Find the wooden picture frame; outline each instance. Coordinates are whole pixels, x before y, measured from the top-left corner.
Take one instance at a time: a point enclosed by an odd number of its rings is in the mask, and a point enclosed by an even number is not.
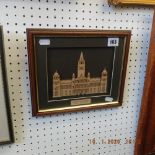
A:
[[[5,64],[5,58],[3,42],[3,33],[2,26],[0,26],[0,99],[1,97],[0,104],[0,145],[3,144],[8,144],[13,142],[14,141],[13,130],[11,116],[10,106],[8,90],[7,79]]]
[[[120,106],[122,103],[127,63],[131,31],[119,31],[85,30],[50,29],[27,29],[28,53],[30,77],[32,104],[32,115],[44,115],[63,112],[68,112],[98,108],[117,106]]]
[[[155,5],[155,0],[108,0],[109,4],[118,5]]]

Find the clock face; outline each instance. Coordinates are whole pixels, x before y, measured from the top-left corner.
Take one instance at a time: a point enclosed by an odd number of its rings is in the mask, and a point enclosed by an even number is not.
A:
[[[81,70],[85,69],[83,67],[79,67],[80,71]]]

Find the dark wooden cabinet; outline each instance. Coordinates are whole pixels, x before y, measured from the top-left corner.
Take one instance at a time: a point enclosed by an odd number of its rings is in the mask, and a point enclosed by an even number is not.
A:
[[[153,23],[151,36],[149,54],[148,59],[148,63],[147,68],[145,81],[143,94],[141,111],[139,120],[137,134],[135,148],[135,155],[155,155],[155,16],[154,14]]]

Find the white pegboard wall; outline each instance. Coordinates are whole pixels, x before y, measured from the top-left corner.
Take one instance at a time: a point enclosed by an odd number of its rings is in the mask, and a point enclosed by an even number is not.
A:
[[[107,0],[21,0],[0,0],[0,24],[3,25],[8,79],[13,123],[15,139],[15,143],[11,145],[0,146],[0,155],[84,155],[133,155],[135,137],[142,93],[146,66],[147,56],[149,44],[153,13],[153,9],[148,7],[136,7],[132,6],[128,7],[117,7],[107,5]],[[115,30],[132,30],[132,34],[130,48],[127,72],[124,96],[123,106],[117,108],[113,108],[71,113],[60,114],[42,117],[32,117],[31,110],[31,102],[30,89],[27,52],[26,28],[53,28],[92,29]],[[120,139],[121,143],[116,145],[112,144],[103,144],[112,139]],[[132,140],[131,144],[123,144],[128,140]],[[96,145],[89,140],[95,139]]]

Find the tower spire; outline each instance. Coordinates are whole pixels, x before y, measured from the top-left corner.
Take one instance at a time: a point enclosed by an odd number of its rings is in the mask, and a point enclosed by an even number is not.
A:
[[[84,61],[83,52],[81,51],[80,57],[79,61]]]
[[[80,56],[80,57],[78,61],[78,66],[77,70],[78,74],[78,77],[85,77],[85,62],[82,50]]]

